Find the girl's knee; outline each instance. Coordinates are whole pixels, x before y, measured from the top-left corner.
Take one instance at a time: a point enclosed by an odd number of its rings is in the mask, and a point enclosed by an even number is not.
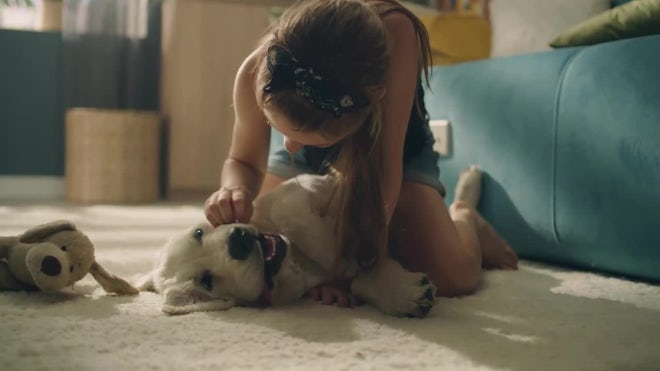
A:
[[[448,297],[468,295],[474,293],[478,287],[481,268],[474,264],[467,264],[463,267],[455,266],[457,268],[448,269],[442,274],[430,274],[431,279],[437,287],[438,296],[450,296]]]
[[[459,296],[471,294],[475,292],[477,288],[479,280],[479,274],[467,274],[463,273],[460,277],[455,278],[453,284],[456,296]]]

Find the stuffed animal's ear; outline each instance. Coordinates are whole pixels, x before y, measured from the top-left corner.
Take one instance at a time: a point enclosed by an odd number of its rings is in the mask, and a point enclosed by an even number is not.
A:
[[[17,237],[0,237],[0,258],[7,258],[8,256],[9,249],[17,243],[18,239]]]
[[[95,279],[107,293],[115,293],[121,295],[137,295],[140,291],[131,285],[126,281],[109,272],[96,262],[94,262],[90,268],[90,272]]]
[[[72,223],[68,221],[64,220],[60,220],[49,223],[40,225],[32,228],[28,230],[20,236],[20,242],[27,243],[34,243],[43,241],[47,237],[53,234],[58,232],[67,230],[72,231],[76,230],[76,226]]]
[[[166,313],[172,315],[176,315],[202,311],[210,311],[225,310],[235,306],[235,301],[230,298],[212,298],[207,294],[195,289],[193,285],[187,283],[171,287],[165,290],[163,294],[164,300],[161,310]]]
[[[34,287],[25,284],[17,280],[14,274],[10,271],[8,266],[5,261],[0,261],[0,291],[15,291],[35,289]]]

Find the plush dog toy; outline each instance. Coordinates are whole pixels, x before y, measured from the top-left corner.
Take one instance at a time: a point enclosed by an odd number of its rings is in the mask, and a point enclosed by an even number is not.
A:
[[[107,271],[95,261],[93,244],[85,234],[78,230],[74,224],[68,221],[56,221],[50,223],[37,226],[28,230],[20,236],[0,237],[0,290],[40,290],[44,292],[55,292],[83,278],[89,272],[106,292],[124,295],[138,295],[138,290],[122,279]]]

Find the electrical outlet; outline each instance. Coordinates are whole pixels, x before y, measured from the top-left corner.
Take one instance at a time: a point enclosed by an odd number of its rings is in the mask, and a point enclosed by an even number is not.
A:
[[[451,151],[451,139],[450,122],[447,120],[431,120],[429,124],[435,140],[435,142],[432,148],[436,151],[442,156],[449,156]]]

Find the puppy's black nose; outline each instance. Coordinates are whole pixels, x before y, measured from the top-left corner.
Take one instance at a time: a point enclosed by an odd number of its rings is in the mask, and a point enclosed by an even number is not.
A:
[[[60,274],[62,268],[60,263],[58,259],[52,256],[45,256],[42,260],[40,271],[49,276],[56,276]]]
[[[228,241],[229,253],[232,258],[238,260],[245,260],[251,252],[256,246],[256,237],[252,235],[244,229],[239,227],[235,227],[229,232]]]

